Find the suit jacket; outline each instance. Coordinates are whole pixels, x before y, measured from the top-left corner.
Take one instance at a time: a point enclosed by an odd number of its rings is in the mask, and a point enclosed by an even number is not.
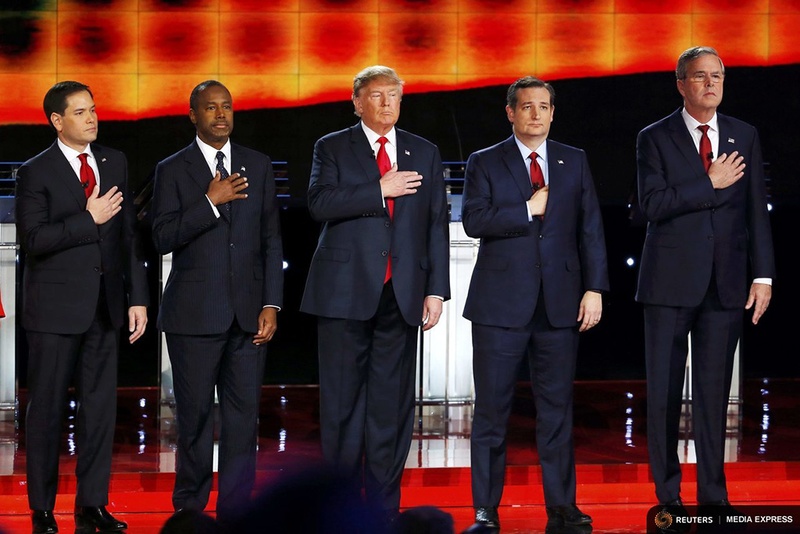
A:
[[[227,331],[235,317],[242,330],[256,333],[258,316],[264,305],[282,307],[283,287],[283,255],[275,183],[270,159],[265,154],[231,143],[231,173],[239,172],[248,178],[247,198],[231,201],[229,214],[224,206],[219,206],[220,218],[216,217],[206,195],[209,183],[213,177],[197,143],[193,141],[189,146],[159,163],[156,168],[153,202],[153,238],[159,254],[172,253],[172,268],[164,289],[157,325],[163,332],[187,335],[219,334]]]
[[[754,127],[718,113],[718,125],[720,132],[719,153],[731,154],[735,149],[744,157],[745,169],[743,177],[729,188],[714,190],[679,110],[642,130],[637,141],[638,188],[640,206],[648,222],[647,231],[641,262],[636,300],[643,303],[670,306],[697,306],[707,292],[713,268],[721,303],[727,308],[744,307],[748,292],[748,256],[753,278],[776,276],[759,137]]]
[[[465,178],[462,218],[466,234],[482,239],[465,306],[464,317],[478,324],[513,328],[525,326],[533,316],[541,287],[548,319],[553,327],[576,327],[580,301],[586,290],[608,291],[609,287],[605,242],[601,214],[585,151],[549,140],[546,141],[549,175],[549,195],[544,217],[529,221],[525,203],[531,196],[530,179],[516,142],[512,136],[501,143],[474,153],[468,159]]]
[[[147,305],[149,297],[144,263],[138,256],[135,245],[134,230],[136,217],[132,197],[128,190],[127,163],[123,153],[93,144],[91,148],[99,170],[100,195],[116,185],[123,193],[122,211],[104,224],[97,226],[86,208],[87,201],[78,177],[55,142],[51,147],[25,163],[18,171],[16,212],[19,240],[25,255],[22,325],[26,330],[60,334],[80,334],[88,330],[95,316],[102,280],[112,325],[119,329],[126,320],[128,306]]]
[[[397,128],[398,170],[416,171],[424,178],[416,193],[395,199],[393,220],[383,205],[379,181],[380,175],[372,148],[359,123],[350,128],[324,136],[315,145],[308,195],[309,210],[313,219],[323,223],[318,243],[311,265],[301,306],[302,311],[324,317],[365,320],[375,315],[383,285],[388,253],[392,260],[392,280],[398,305],[406,322],[412,325],[421,325],[424,296],[436,295],[449,299],[449,235],[446,199],[441,158],[437,147],[424,139]]]

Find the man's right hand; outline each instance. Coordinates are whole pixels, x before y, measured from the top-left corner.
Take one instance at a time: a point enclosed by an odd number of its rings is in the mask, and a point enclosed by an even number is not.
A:
[[[732,185],[736,182],[743,176],[745,165],[743,162],[743,156],[739,156],[737,151],[733,151],[730,155],[722,154],[711,164],[708,171],[708,175],[712,183],[713,189],[724,189]]]
[[[114,216],[121,211],[121,205],[123,200],[122,193],[117,186],[111,187],[103,196],[99,196],[99,186],[95,186],[87,201],[86,209],[91,215],[96,225],[101,225],[108,221]]]
[[[247,178],[237,173],[232,174],[227,179],[222,179],[218,170],[214,177],[209,184],[206,196],[216,206],[222,205],[234,200],[247,198],[247,194],[240,192],[248,187]]]
[[[549,193],[549,186],[544,186],[537,190],[533,194],[527,202],[530,212],[532,216],[544,216]]]
[[[382,194],[384,198],[395,198],[416,193],[417,188],[421,185],[422,176],[415,171],[398,171],[396,162],[380,179],[380,185]]]

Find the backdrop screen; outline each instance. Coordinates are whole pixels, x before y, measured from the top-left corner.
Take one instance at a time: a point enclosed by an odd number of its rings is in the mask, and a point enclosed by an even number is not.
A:
[[[349,99],[352,75],[369,64],[392,65],[407,82],[407,93],[456,90],[504,84],[527,73],[549,80],[673,70],[678,53],[695,44],[718,46],[727,66],[773,66],[798,63],[800,53],[800,0],[477,0],[3,0],[0,9],[0,124],[45,124],[40,98],[55,81],[75,79],[92,86],[104,120],[133,120],[186,113],[188,92],[202,79],[217,78],[230,88],[239,110],[290,107]]]

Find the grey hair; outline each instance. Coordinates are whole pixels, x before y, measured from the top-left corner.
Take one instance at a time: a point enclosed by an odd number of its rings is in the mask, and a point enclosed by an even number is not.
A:
[[[713,55],[719,60],[720,66],[724,75],[725,69],[722,61],[717,52],[714,48],[705,46],[695,46],[684,51],[679,57],[676,68],[676,78],[679,80],[684,80],[687,75],[688,64],[698,58],[704,55]]]

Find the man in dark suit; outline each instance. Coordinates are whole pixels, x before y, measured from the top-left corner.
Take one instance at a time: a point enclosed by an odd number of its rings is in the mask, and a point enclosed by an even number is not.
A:
[[[724,67],[714,48],[694,47],[681,54],[677,66],[677,87],[684,100],[684,107],[639,132],[637,147],[639,204],[648,222],[636,299],[644,304],[648,410],[647,415],[650,464],[659,502],[679,507],[681,471],[677,452],[682,390],[690,332],[692,340],[693,397],[692,417],[697,456],[698,501],[702,504],[727,504],[727,492],[723,467],[728,395],[732,376],[735,348],[741,333],[744,309],[754,309],[752,320],[755,325],[768,307],[775,270],[759,139],[754,127],[716,112],[723,95]],[[748,294],[748,256],[752,281]]]
[[[98,122],[92,93],[86,85],[72,81],[56,83],[44,97],[44,112],[57,134],[56,143],[24,164],[18,171],[16,210],[19,238],[25,257],[22,323],[28,334],[28,404],[26,420],[27,484],[34,534],[52,534],[58,530],[53,514],[57,489],[60,436],[68,387],[74,378],[79,405],[76,440],[78,456],[75,516],[76,532],[119,531],[128,527],[106,511],[116,413],[116,395],[119,328],[127,322],[131,344],[143,334],[147,321],[148,292],[144,264],[137,256],[134,237],[135,213],[132,200],[128,200],[127,161],[121,152],[96,145]]]
[[[301,310],[318,316],[321,436],[324,459],[349,476],[360,478],[363,458],[363,478],[367,499],[384,509],[389,519],[398,513],[402,472],[408,454],[413,428],[413,393],[418,327],[428,330],[438,323],[443,301],[449,298],[449,247],[447,210],[441,159],[436,145],[395,127],[399,115],[403,83],[392,69],[380,66],[367,67],[355,77],[352,98],[359,124],[323,137],[315,145],[308,197],[310,215],[323,225],[306,284]]]
[[[572,434],[573,386],[579,334],[595,326],[602,316],[602,292],[608,290],[606,251],[600,210],[585,152],[547,139],[554,112],[554,91],[551,85],[529,75],[514,82],[508,90],[506,112],[514,134],[501,143],[470,155],[466,169],[462,218],[466,234],[482,239],[463,315],[472,322],[475,408],[471,440],[472,491],[477,531],[499,531],[498,506],[502,496],[506,459],[506,430],[520,364],[527,355],[537,415],[536,434],[549,526],[588,525],[592,519],[576,507],[576,483]]]
[[[221,426],[219,453],[219,491],[216,516],[223,522],[230,521],[248,500],[254,484],[259,403],[268,342],[274,335],[283,292],[282,249],[274,176],[270,159],[265,155],[230,142],[234,114],[231,94],[219,81],[209,80],[198,85],[191,93],[189,115],[198,135],[190,145],[156,165],[153,205],[153,238],[160,254],[172,253],[172,268],[164,289],[157,326],[165,332],[174,380],[178,434],[177,466],[173,500],[174,509],[204,509],[208,501],[213,474],[214,387],[219,395]]]

